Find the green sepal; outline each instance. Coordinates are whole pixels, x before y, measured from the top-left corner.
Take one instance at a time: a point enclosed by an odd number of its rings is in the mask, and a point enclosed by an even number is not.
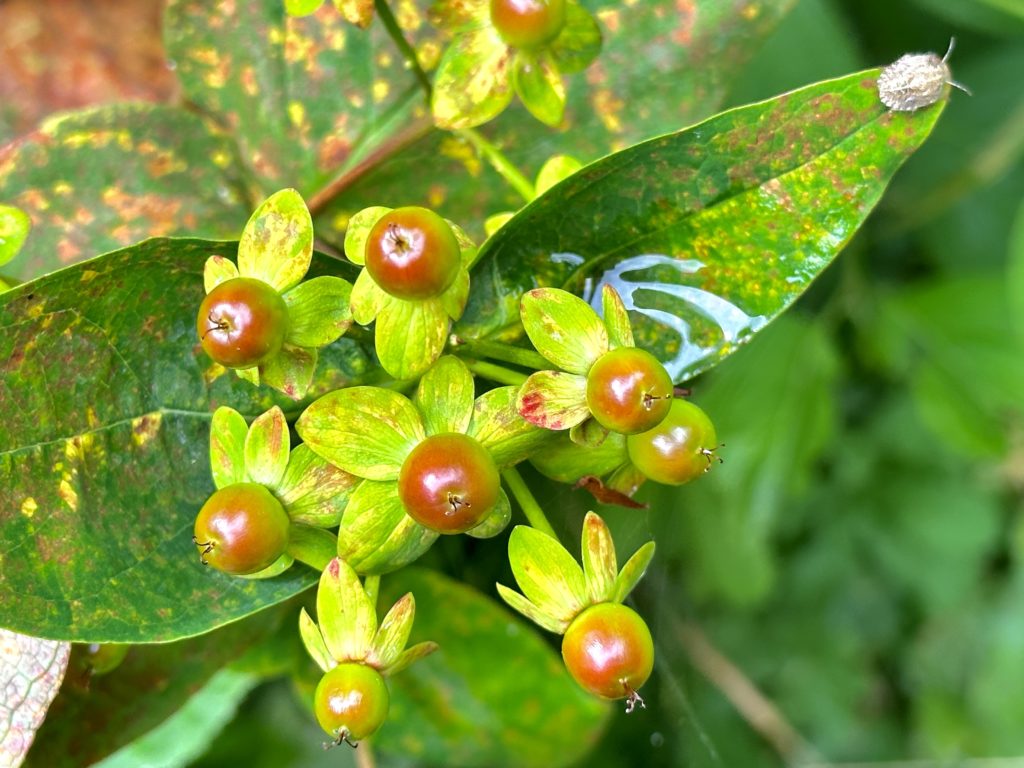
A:
[[[470,289],[470,279],[469,272],[464,268],[459,268],[454,281],[438,298],[448,316],[453,320],[459,320],[464,312],[468,301]]]
[[[290,437],[287,423],[284,414],[277,405],[253,420],[245,440],[244,447],[246,473],[251,481],[275,490],[286,472],[290,450]]]
[[[412,593],[406,593],[391,608],[380,624],[367,658],[367,663],[381,671],[385,670],[396,662],[405,648],[414,622],[415,612],[415,600]]]
[[[338,558],[332,558],[324,570],[319,583],[316,601],[318,623],[326,648],[336,661],[362,661],[367,657],[377,630],[377,623],[375,609],[353,568]]]
[[[260,377],[265,384],[276,389],[294,400],[302,399],[306,394],[312,382],[318,358],[317,350],[293,345],[286,342],[278,354],[259,367]]]
[[[583,566],[589,602],[593,604],[615,600],[618,570],[615,548],[610,532],[601,517],[591,511],[584,518],[581,549]]]
[[[488,217],[484,223],[484,229],[487,236],[491,237],[504,225],[515,216],[515,212],[501,212]]]
[[[489,451],[499,468],[515,465],[525,460],[550,438],[550,433],[535,426],[521,417],[515,407],[518,387],[506,386],[490,390],[475,400],[472,418],[466,433],[479,441]]]
[[[216,286],[231,279],[239,277],[238,269],[234,262],[227,258],[219,255],[215,255],[206,260],[204,267],[204,286],[206,293],[210,293]]]
[[[18,253],[26,240],[31,229],[31,219],[24,211],[12,206],[0,204],[0,265],[7,263]]]
[[[564,634],[571,621],[557,619],[544,612],[524,596],[501,584],[496,584],[497,591],[503,600],[512,608],[534,623],[545,629],[558,634]]]
[[[293,189],[286,189],[273,194],[256,209],[243,230],[238,249],[238,267],[240,275],[263,280],[280,292],[286,291],[299,283],[307,272],[311,262],[313,246],[313,228],[311,216],[301,196]]]
[[[286,342],[294,346],[316,348],[329,344],[345,333],[352,321],[350,302],[352,285],[343,279],[335,276],[322,276],[303,282],[282,296],[288,310],[288,328]]]
[[[550,288],[538,288],[525,293],[521,301],[521,315],[524,328],[537,351],[561,370],[584,376],[596,360],[609,349],[609,340],[604,325],[589,304],[573,294],[560,289]]]
[[[473,415],[475,387],[472,375],[464,363],[451,355],[442,357],[422,376],[412,400],[422,416],[427,435],[435,435],[443,433],[466,433]]]
[[[293,17],[300,17],[310,15],[316,12],[323,4],[324,0],[284,0],[284,6],[286,14]]]
[[[557,435],[529,455],[529,459],[532,465],[545,476],[562,483],[575,483],[584,476],[602,477],[622,466],[628,461],[625,435],[611,432],[604,442],[597,446],[583,447],[571,442],[567,433]]]
[[[599,56],[602,45],[602,35],[601,30],[594,17],[576,1],[570,0],[566,3],[566,22],[561,33],[548,49],[560,72],[564,74],[574,74],[587,68]]]
[[[512,78],[515,91],[530,113],[537,119],[548,126],[556,127],[562,122],[565,110],[566,96],[565,85],[550,55],[545,53],[536,56],[520,50],[514,60]]]
[[[607,439],[610,433],[610,430],[602,426],[594,418],[589,418],[570,428],[569,433],[569,437],[572,443],[584,448],[596,448],[601,446]]]
[[[334,0],[334,5],[346,21],[365,29],[371,24],[374,16],[374,0]]]
[[[388,207],[378,206],[373,206],[361,210],[352,216],[347,225],[344,243],[344,251],[347,258],[353,263],[359,265],[365,265],[366,242],[371,230],[379,220],[393,209]]]
[[[361,325],[369,325],[378,315],[385,305],[394,299],[376,284],[369,272],[364,268],[359,274],[353,286],[350,297],[350,308],[353,319]]]
[[[292,450],[284,475],[274,493],[284,506],[292,522],[322,528],[332,528],[339,524],[347,502],[355,487],[361,480],[354,475],[338,468],[313,452],[305,443]]]
[[[255,386],[259,386],[260,380],[259,369],[256,367],[249,367],[251,368],[239,369],[234,369],[235,375],[242,380],[247,382]]]
[[[264,569],[254,573],[238,575],[242,578],[254,580],[259,580],[272,578],[280,575],[287,571],[294,563],[294,559],[286,552],[279,557],[269,566]]]
[[[627,455],[627,462],[615,470],[605,483],[607,487],[631,497],[647,479],[645,475],[634,465],[628,461]]]
[[[415,406],[405,397],[395,392],[380,388],[363,386],[336,390],[314,401],[298,419],[295,428],[306,444],[317,454],[341,469],[360,477],[372,480],[395,480],[405,459],[414,447],[426,437],[421,417]]]
[[[234,484],[245,482],[247,478],[246,473],[245,446],[248,428],[244,418],[235,410],[226,406],[220,406],[213,414],[210,427],[210,458],[211,472],[215,487],[221,489]]]
[[[381,308],[377,318],[375,332],[375,348],[380,362],[385,371],[397,379],[410,379],[420,376],[440,356],[447,339],[449,327],[448,314],[439,298],[420,301],[406,301],[393,298]]]
[[[469,536],[482,539],[494,537],[506,529],[511,519],[511,504],[504,489],[499,489],[498,499],[493,509],[481,523],[466,532]]]
[[[398,496],[397,483],[364,481],[357,488],[348,501],[338,534],[338,554],[361,573],[383,573],[395,570],[415,560],[427,550],[437,538],[438,534],[425,528],[407,515]]]
[[[567,155],[562,154],[552,156],[546,161],[537,175],[535,185],[536,195],[539,196],[562,181],[575,173],[582,168],[582,163],[574,157]]]
[[[571,621],[587,604],[587,592],[583,570],[564,547],[556,540],[547,534],[527,526],[515,526],[509,540],[509,561],[516,580],[523,594],[543,612],[558,620]]]
[[[307,565],[318,571],[323,571],[336,554],[336,536],[332,533],[321,528],[300,524],[292,524],[289,530],[289,539],[286,551],[294,559]]]
[[[602,299],[603,321],[608,334],[609,342],[611,348],[635,346],[631,323],[627,310],[617,290],[609,284],[605,284],[602,289]]]
[[[650,541],[641,546],[625,564],[615,579],[613,596],[609,599],[614,602],[623,602],[643,576],[655,553],[655,541]]]
[[[520,416],[538,427],[549,430],[570,429],[591,416],[586,397],[587,382],[585,376],[559,371],[539,371],[530,375],[519,391],[516,400],[516,408]]]
[[[430,641],[425,641],[414,645],[402,652],[396,661],[386,669],[381,671],[384,676],[391,676],[397,674],[407,668],[412,664],[436,651],[439,647],[437,643]]]
[[[488,24],[458,34],[443,55],[435,75],[432,106],[434,120],[438,127],[451,130],[476,126],[491,120],[506,108],[512,96],[509,73],[512,54],[493,27]]]
[[[304,608],[300,610],[299,625],[299,633],[306,651],[322,671],[326,672],[338,665],[328,650],[320,630]]]
[[[460,249],[460,264],[464,267],[468,269],[475,261],[478,250],[477,245],[470,235],[458,224],[448,219],[445,219],[455,237]]]

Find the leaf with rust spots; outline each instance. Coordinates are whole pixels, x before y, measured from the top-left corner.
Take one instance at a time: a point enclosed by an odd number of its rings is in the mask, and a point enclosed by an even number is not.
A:
[[[512,466],[524,461],[551,438],[551,432],[540,429],[522,417],[516,409],[516,400],[519,388],[512,386],[493,388],[475,400],[472,418],[467,433],[485,446],[499,467]]]
[[[851,238],[881,196],[894,173],[931,133],[945,102],[911,113],[892,113],[878,100],[876,69],[813,85],[757,104],[726,112],[696,126],[642,143],[588,166],[530,204],[499,230],[482,248],[474,292],[456,334],[473,339],[514,327],[519,319],[510,309],[508,297],[531,283],[572,288],[614,286],[632,317],[636,344],[657,354],[675,381],[685,380],[714,365],[747,341],[801,295]],[[523,324],[541,353],[557,329],[550,324],[531,333],[532,318],[524,299]]]
[[[558,541],[547,534],[530,527],[521,525],[515,527],[509,539],[509,562],[518,585],[524,595],[542,611],[557,620],[571,621],[589,602],[584,573],[581,567]]]
[[[196,336],[195,313],[203,297],[203,265],[214,254],[235,258],[234,243],[157,239],[77,265],[0,294],[0,405],[6,413],[0,444],[0,624],[15,631],[83,642],[160,642],[205,632],[281,601],[312,584],[316,575],[298,567],[275,579],[258,582],[233,578],[201,566],[190,539],[196,514],[213,490],[210,471],[210,430],[213,412],[226,404],[250,419],[276,405],[296,406],[265,388],[257,389],[227,373],[214,374]],[[343,339],[323,351],[326,361],[314,382],[315,393],[356,382],[370,367],[368,356],[355,342]],[[220,481],[236,477],[237,437],[218,447]],[[313,272],[345,265],[316,257]]]
[[[586,395],[586,377],[559,371],[538,371],[530,376],[518,392],[516,400],[516,408],[520,416],[528,422],[543,429],[552,430],[564,430],[578,425],[590,416]]]
[[[56,697],[67,666],[70,648],[68,643],[42,639],[0,629],[0,688],[4,693],[0,703],[0,764],[14,768],[22,764],[52,701]]]

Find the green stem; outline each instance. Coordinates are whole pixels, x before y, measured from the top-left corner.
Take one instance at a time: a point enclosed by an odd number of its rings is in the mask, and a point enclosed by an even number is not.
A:
[[[388,33],[404,57],[406,67],[414,74],[424,91],[429,102],[432,92],[432,83],[420,64],[415,51],[405,36],[386,0],[375,0],[374,4],[377,13]]]
[[[364,577],[364,590],[367,594],[372,605],[376,607],[379,592],[380,582],[380,574],[369,574]]]
[[[535,187],[503,153],[500,149],[490,142],[474,129],[467,128],[456,131],[456,133],[469,141],[492,166],[523,198],[528,204],[536,197]]]
[[[473,359],[460,358],[471,372],[491,381],[512,386],[522,386],[528,378],[525,374],[495,364]]]
[[[460,340],[455,348],[457,352],[462,352],[475,357],[484,357],[536,370],[546,370],[551,368],[552,364],[535,351],[500,342],[488,340],[482,340],[464,341]]]
[[[302,524],[293,524],[289,531],[289,541],[287,547],[287,553],[297,560],[308,565],[321,572],[326,568],[328,564],[337,554],[337,537],[329,531]]]
[[[518,503],[531,526],[557,540],[557,535],[547,519],[545,514],[516,468],[510,467],[501,471],[502,477]]]
[[[370,743],[365,739],[359,742],[358,748],[354,750],[356,768],[376,768],[376,764],[375,757]]]

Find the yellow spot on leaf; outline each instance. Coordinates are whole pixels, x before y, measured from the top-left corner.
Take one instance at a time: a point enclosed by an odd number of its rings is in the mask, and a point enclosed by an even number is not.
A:
[[[132,432],[133,442],[139,446],[144,446],[157,436],[161,427],[162,421],[162,412],[153,412],[136,418],[132,420]]]
[[[305,116],[306,114],[304,105],[300,102],[296,101],[291,101],[288,106],[288,115],[293,125],[297,127],[301,127],[305,121]]]
[[[379,103],[386,99],[390,89],[389,84],[386,80],[381,79],[374,81],[372,88],[373,99],[375,103]]]
[[[80,283],[88,283],[95,279],[95,278],[99,276],[99,273],[93,270],[85,269],[82,273],[80,279]]]
[[[27,518],[32,518],[38,508],[38,505],[34,498],[28,496],[23,502],[21,506],[21,513]]]
[[[65,478],[61,480],[59,488],[59,494],[61,498],[68,506],[73,511],[77,511],[78,505],[78,496],[76,491],[69,480]]]
[[[70,194],[73,190],[72,186],[67,181],[58,181],[53,186],[53,192],[58,195],[65,196]]]

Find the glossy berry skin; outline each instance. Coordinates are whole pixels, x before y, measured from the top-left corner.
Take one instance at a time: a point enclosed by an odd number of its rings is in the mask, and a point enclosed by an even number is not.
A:
[[[263,485],[252,483],[241,483],[228,486],[215,492],[202,507],[195,522],[194,540],[204,563],[229,574],[240,575],[255,573],[269,566],[283,554],[288,542],[290,520],[283,506]]]
[[[554,41],[564,28],[566,17],[565,0],[490,0],[491,21],[501,37],[508,45],[517,48],[532,49],[541,47]]]
[[[645,476],[657,482],[669,485],[681,485],[709,470],[717,441],[714,426],[704,411],[691,402],[681,399],[674,399],[667,417],[657,426],[647,432],[627,437],[627,450],[631,461]]]
[[[474,438],[459,433],[445,433],[426,438],[416,446],[404,462],[398,478],[398,493],[406,512],[418,522],[426,527],[441,533],[451,534],[464,532],[476,526],[489,514],[499,499],[500,479],[496,464],[488,451]]]
[[[287,330],[287,309],[283,299],[272,286],[256,278],[237,277],[218,284],[203,300],[197,316],[197,331],[203,348],[213,360],[229,368],[247,368],[255,366],[275,356],[281,350]]]
[[[314,711],[320,726],[332,737],[352,742],[359,741],[374,733],[385,721],[389,708],[389,692],[381,674],[375,668],[359,663],[343,663],[327,672],[320,680],[314,696]]]
[[[587,375],[587,398],[588,406],[595,419],[607,429],[624,434],[635,434],[649,430],[658,425],[669,412],[673,394],[673,384],[664,366],[650,353],[634,347],[620,347],[605,353],[593,365]]]
[[[567,669],[579,685],[590,693],[606,699],[630,698],[648,680],[653,667],[654,653],[652,637],[644,620],[629,607],[616,603],[601,603],[587,608],[574,619],[563,637],[562,653]]]
[[[446,221],[431,210],[419,207],[405,207],[392,210],[375,223],[367,239],[365,265],[375,283],[388,294],[404,300],[422,300],[439,296],[449,287],[456,278],[461,262],[460,246],[453,231]]]

